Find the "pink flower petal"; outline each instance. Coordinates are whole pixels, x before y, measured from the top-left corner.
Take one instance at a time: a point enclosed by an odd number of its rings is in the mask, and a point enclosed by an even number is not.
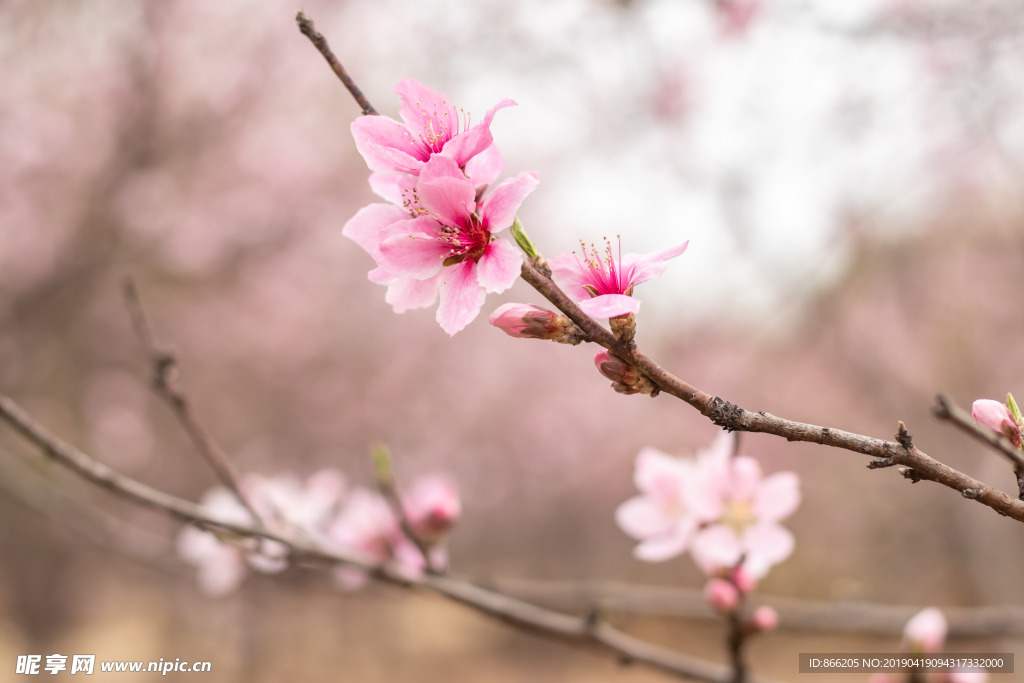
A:
[[[662,507],[656,504],[653,498],[646,496],[637,496],[624,502],[616,509],[615,516],[616,523],[626,534],[638,540],[642,540],[663,533],[674,525],[675,520],[665,514]]]
[[[752,512],[759,519],[763,521],[777,522],[784,519],[793,513],[801,503],[800,484],[799,476],[791,472],[778,472],[764,479],[757,485],[753,501]]]
[[[435,276],[441,271],[444,259],[450,255],[451,249],[449,245],[430,234],[417,232],[413,233],[403,233],[389,237],[381,243],[377,257],[379,266],[389,273],[400,277],[422,280]]]
[[[458,126],[457,111],[444,94],[424,85],[414,78],[404,78],[396,85],[393,92],[400,96],[400,115],[406,123],[409,131],[416,135],[422,134],[425,138],[431,138],[440,134],[442,139],[446,141],[453,137]]]
[[[444,271],[445,278],[440,288],[441,301],[436,317],[443,330],[451,336],[461,330],[478,315],[486,296],[484,289],[478,283],[476,273],[476,265],[470,258]]]
[[[660,502],[681,500],[684,484],[691,475],[691,469],[688,463],[682,459],[671,456],[653,447],[645,447],[637,456],[634,478],[634,483],[640,491],[653,497]]]
[[[431,182],[441,178],[451,178],[459,180],[466,180],[466,175],[454,160],[446,156],[434,155],[424,166],[419,177],[419,182]]]
[[[453,158],[463,168],[472,158],[488,149],[493,144],[493,138],[490,131],[490,126],[495,114],[499,109],[516,105],[516,101],[509,99],[504,99],[487,112],[483,120],[462,134],[457,135],[446,143],[442,151],[443,155]]]
[[[975,400],[972,407],[972,415],[978,423],[1003,435],[1016,446],[1021,446],[1021,436],[1020,429],[1013,415],[1005,405],[996,401],[987,399]]]
[[[509,289],[519,276],[522,269],[522,258],[518,249],[505,239],[500,239],[490,242],[477,264],[477,280],[487,293],[499,293]]]
[[[742,549],[752,566],[761,563],[771,566],[779,563],[789,557],[793,550],[795,543],[792,533],[786,529],[772,522],[761,522],[745,529],[740,542]]]
[[[688,241],[680,245],[664,251],[644,255],[626,254],[622,260],[622,269],[626,273],[631,284],[635,286],[653,279],[660,277],[667,267],[666,261],[675,258],[684,253],[688,246]]]
[[[496,187],[487,198],[481,202],[480,216],[483,226],[492,232],[497,232],[511,226],[514,220],[516,213],[524,200],[539,184],[538,175],[534,172],[524,172],[511,179],[505,181]]]
[[[421,180],[417,188],[421,206],[437,217],[440,221],[449,226],[466,229],[469,225],[469,216],[475,209],[475,189],[471,181],[464,177],[460,179],[449,177],[441,177],[426,181]]]
[[[728,498],[743,501],[751,500],[762,477],[761,467],[757,460],[746,456],[739,456],[729,460],[724,495]]]
[[[904,628],[904,644],[914,652],[937,653],[942,650],[947,634],[948,628],[946,619],[939,609],[933,607],[924,609],[909,620]]]
[[[465,173],[476,186],[493,184],[500,175],[504,168],[504,162],[501,154],[496,144],[493,144],[483,152],[475,156],[465,164]]]
[[[398,279],[389,286],[384,300],[392,306],[395,313],[403,313],[408,310],[429,307],[436,301],[440,284],[442,273],[440,272],[433,277],[422,280],[407,278]]]
[[[368,280],[376,284],[385,285],[390,285],[397,281],[398,278],[385,271],[381,268],[377,268],[368,272]]]
[[[670,531],[645,540],[634,548],[633,555],[640,560],[650,562],[656,562],[668,560],[685,552],[693,536],[695,526],[691,520],[684,518],[679,520]]]
[[[406,127],[400,123],[385,116],[363,116],[350,124],[357,149],[366,161],[371,170],[381,172],[418,172],[426,159],[417,148]]]
[[[578,305],[586,314],[594,318],[605,319],[638,312],[641,304],[639,299],[621,294],[607,294],[580,301]]]
[[[690,548],[691,556],[704,573],[709,576],[716,574],[719,570],[734,567],[743,554],[735,532],[732,528],[724,525],[717,524],[706,527],[698,532],[691,541]]]
[[[548,261],[560,288],[571,298],[577,301],[589,299],[590,295],[582,286],[588,283],[587,270],[574,253],[565,252]]]
[[[372,191],[379,196],[397,206],[401,206],[403,199],[400,184],[403,178],[408,178],[408,176],[390,173],[374,172],[369,176],[369,183]]]
[[[369,205],[360,209],[342,228],[342,234],[355,242],[370,254],[374,253],[380,241],[380,233],[394,223],[407,219],[409,214],[397,206],[379,203]]]

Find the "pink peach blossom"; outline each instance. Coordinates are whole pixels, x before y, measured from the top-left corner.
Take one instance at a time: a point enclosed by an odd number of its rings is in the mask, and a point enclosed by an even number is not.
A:
[[[666,261],[679,256],[686,250],[689,241],[665,251],[648,254],[621,254],[621,240],[614,252],[611,243],[607,241],[603,257],[592,244],[590,251],[581,241],[581,255],[574,252],[561,254],[550,261],[550,265],[557,280],[569,296],[579,302],[580,309],[594,318],[606,319],[638,312],[641,302],[633,296],[634,287],[660,276],[667,267]]]
[[[972,415],[978,423],[1003,435],[1017,447],[1022,446],[1020,427],[1010,410],[1003,404],[994,400],[980,399],[973,402]]]
[[[759,463],[752,458],[743,456],[733,457],[719,449],[704,458],[701,463],[703,481],[709,494],[700,499],[701,506],[695,509],[695,513],[711,521],[696,533],[691,546],[691,556],[706,574],[713,575],[732,569],[742,560],[753,581],[762,578],[772,566],[786,559],[792,552],[794,545],[792,534],[778,523],[794,512],[800,503],[799,478],[794,472],[782,472],[763,478]]]
[[[394,92],[400,96],[400,115],[404,124],[384,116],[364,116],[353,122],[351,129],[358,149],[372,171],[418,175],[432,156],[440,154],[453,159],[458,167],[464,168],[476,157],[490,148],[493,140],[490,130],[490,124],[497,110],[517,104],[513,100],[505,98],[485,114],[483,121],[474,126],[466,114],[449,103],[447,97],[411,78],[405,78],[396,85]]]
[[[775,629],[778,625],[779,619],[777,612],[772,608],[768,606],[762,606],[755,609],[751,617],[751,623],[758,631],[767,631]]]
[[[713,578],[707,582],[704,591],[704,595],[706,600],[713,609],[722,613],[728,613],[734,611],[739,604],[740,594],[736,587],[730,582],[726,580],[717,578]]]
[[[492,234],[511,226],[521,202],[538,186],[536,173],[525,172],[500,184],[482,201],[476,202],[477,189],[452,158],[435,154],[423,167],[416,183],[404,191],[402,207],[386,204],[375,204],[364,208],[345,225],[342,233],[367,249],[379,267],[369,274],[372,281],[399,287],[388,292],[396,312],[431,305],[439,290],[441,299],[436,318],[445,331],[453,336],[477,316],[487,293],[499,293],[511,287],[520,273],[522,260],[518,251],[507,239],[494,239]]]

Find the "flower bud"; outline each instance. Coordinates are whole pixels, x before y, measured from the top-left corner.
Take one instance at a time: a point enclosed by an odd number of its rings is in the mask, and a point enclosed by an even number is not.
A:
[[[751,593],[756,587],[756,581],[747,567],[741,564],[732,571],[731,581],[741,593],[745,595]]]
[[[779,618],[777,612],[772,608],[768,606],[762,606],[755,609],[751,617],[751,624],[759,631],[767,631],[775,629],[779,622]]]
[[[495,310],[489,318],[490,324],[502,330],[510,336],[551,340],[556,340],[563,336],[575,326],[567,317],[546,309],[528,304],[510,303],[502,306]]]
[[[446,478],[439,476],[428,476],[418,480],[404,500],[405,510],[414,531],[419,538],[427,543],[432,544],[439,542],[461,517],[461,502],[453,484]]]
[[[705,587],[704,592],[705,599],[713,609],[721,613],[729,613],[736,609],[739,603],[740,595],[736,587],[728,581],[723,579],[715,578],[708,581]]]
[[[627,364],[621,360],[610,355],[607,350],[601,350],[595,355],[594,360],[595,365],[601,374],[614,382],[630,386],[634,384],[639,380],[640,374],[636,368]]]
[[[997,401],[986,399],[980,399],[973,402],[972,414],[976,422],[997,432],[1002,434],[1016,446],[1021,447],[1021,437],[1020,428],[1015,418],[1008,408]]]
[[[941,651],[947,634],[947,622],[942,612],[936,608],[926,608],[910,619],[907,623],[904,630],[904,647],[914,653],[937,653]]]

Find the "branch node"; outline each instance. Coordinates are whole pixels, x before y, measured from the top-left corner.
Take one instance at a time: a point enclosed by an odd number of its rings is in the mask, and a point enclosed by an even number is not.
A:
[[[978,500],[981,496],[983,492],[981,489],[964,488],[961,493],[963,497],[969,499],[974,500]]]
[[[923,480],[925,478],[919,473],[914,469],[907,467],[902,467],[897,471],[905,478],[909,480],[913,483],[917,483]]]
[[[913,449],[912,437],[907,430],[905,425],[902,421],[898,421],[898,430],[896,437],[897,442],[908,451]]]
[[[742,423],[742,418],[745,411],[738,406],[721,398],[716,396],[709,403],[705,414],[713,423],[729,431],[742,431],[745,429]]]
[[[892,467],[896,464],[888,458],[876,458],[867,465],[867,469],[876,469]]]

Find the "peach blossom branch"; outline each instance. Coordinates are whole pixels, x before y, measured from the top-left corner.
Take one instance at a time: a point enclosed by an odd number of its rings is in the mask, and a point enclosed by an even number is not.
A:
[[[1013,464],[1019,490],[1019,499],[1024,501],[1024,456],[1010,441],[1000,434],[976,424],[972,416],[959,406],[947,394],[940,394],[936,399],[936,404],[932,409],[933,414],[941,421],[949,422],[976,440],[981,442],[1007,459]]]
[[[51,459],[89,481],[118,495],[207,529],[220,529],[245,537],[271,540],[288,547],[294,557],[357,567],[379,580],[400,587],[416,587],[428,590],[521,629],[544,636],[588,646],[615,655],[624,663],[639,663],[680,677],[713,683],[729,683],[732,673],[727,668],[648,643],[620,631],[596,619],[574,616],[553,611],[475,585],[467,581],[435,574],[426,574],[418,578],[411,578],[389,566],[378,564],[362,554],[338,549],[318,540],[276,533],[265,528],[228,523],[210,516],[201,506],[150,487],[115,471],[58,438],[37,422],[11,398],[0,395],[0,417]]]
[[[879,459],[870,464],[872,468],[902,465],[901,474],[912,481],[927,479],[958,491],[965,497],[987,505],[1002,515],[1024,522],[1024,501],[1013,498],[934,459],[914,447],[908,434],[894,442],[836,429],[787,420],[764,412],[751,412],[721,398],[703,392],[670,373],[641,352],[634,343],[622,344],[609,331],[587,315],[561,291],[557,285],[528,263],[522,265],[522,278],[584,331],[588,340],[599,344],[642,372],[664,392],[679,398],[695,408],[715,424],[730,431],[760,432],[779,436],[791,441],[811,442],[874,456]]]
[[[134,328],[152,367],[151,386],[156,395],[168,405],[182,426],[196,449],[209,465],[218,479],[238,500],[256,521],[260,523],[260,517],[243,494],[238,483],[238,479],[226,455],[206,430],[196,416],[186,395],[177,385],[175,378],[177,361],[173,353],[161,348],[157,343],[148,322],[133,280],[129,277],[124,280],[124,297]]]

